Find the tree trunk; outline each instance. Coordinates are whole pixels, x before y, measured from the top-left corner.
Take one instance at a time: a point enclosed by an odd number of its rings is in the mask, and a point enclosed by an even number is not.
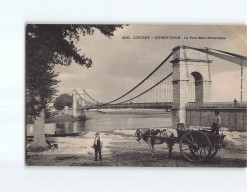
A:
[[[34,149],[41,149],[47,147],[48,145],[46,141],[44,128],[45,120],[45,113],[44,108],[40,113],[40,117],[36,117],[36,119],[34,121],[33,132],[34,136],[32,146],[30,146]]]

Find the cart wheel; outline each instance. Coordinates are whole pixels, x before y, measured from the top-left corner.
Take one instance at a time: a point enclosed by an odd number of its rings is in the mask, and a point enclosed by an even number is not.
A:
[[[189,131],[181,137],[179,146],[180,148],[181,155],[187,160],[190,162],[203,162],[207,160],[210,156],[212,148],[211,142],[207,135],[201,132],[197,131]]]

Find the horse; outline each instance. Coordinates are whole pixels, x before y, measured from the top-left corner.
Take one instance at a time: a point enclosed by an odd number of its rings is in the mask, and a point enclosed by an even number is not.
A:
[[[139,141],[142,139],[149,145],[151,152],[151,157],[155,156],[154,155],[154,145],[158,144],[162,144],[166,142],[167,145],[169,150],[169,155],[168,153],[167,157],[170,158],[172,154],[172,149],[174,144],[174,140],[168,138],[172,138],[175,137],[173,132],[170,131],[165,129],[161,130],[157,129],[158,130],[150,129],[137,129],[135,135],[137,137],[137,141]]]

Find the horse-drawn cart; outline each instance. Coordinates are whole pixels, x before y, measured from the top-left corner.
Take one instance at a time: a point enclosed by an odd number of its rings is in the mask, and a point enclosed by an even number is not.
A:
[[[172,145],[175,143],[179,144],[180,152],[183,158],[190,162],[205,162],[211,159],[216,155],[219,150],[223,145],[223,142],[225,135],[223,134],[220,135],[210,134],[210,131],[206,130],[192,130],[184,128],[183,124],[178,124],[177,130],[177,137],[172,136],[168,136],[168,131],[164,130],[155,135],[151,133],[150,129],[148,135],[146,130],[144,134],[138,129],[136,134],[139,139],[142,135],[143,140],[147,142],[150,145],[152,154],[153,156],[153,148],[155,144],[160,144],[165,142],[168,144],[170,156],[172,149]]]

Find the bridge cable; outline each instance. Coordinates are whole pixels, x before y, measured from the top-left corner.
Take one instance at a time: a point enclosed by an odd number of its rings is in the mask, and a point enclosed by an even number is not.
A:
[[[118,100],[124,97],[134,90],[143,83],[161,67],[172,55],[173,53],[172,51],[165,60],[157,67],[144,79],[138,84],[133,88],[126,93],[121,96],[118,98],[106,103],[104,103],[101,105],[109,104]]]
[[[208,49],[213,50],[224,53],[230,55],[240,58],[244,60],[247,60],[247,57],[245,56],[243,56],[241,55],[228,52],[215,49],[211,48],[205,48]]]
[[[171,76],[173,73],[174,72],[171,73],[168,75],[163,79],[148,89],[140,94],[134,97],[122,102],[115,104],[111,104],[114,105],[121,104],[132,100],[137,98],[146,93],[161,83]]]
[[[86,91],[86,90],[83,89],[83,90],[89,98],[96,102],[96,103],[100,103],[101,105],[101,103],[97,101],[89,95]]]
[[[241,70],[241,74],[240,87],[240,100],[242,103],[243,97],[243,76],[244,68],[243,70],[244,62],[246,62],[247,58],[246,56],[244,56],[228,52],[214,49],[211,50],[213,50],[228,54],[229,55],[231,55],[239,58],[243,60],[242,61],[240,64],[241,68],[240,72]]]
[[[92,103],[87,101],[83,98],[82,97],[78,92],[79,91],[75,90],[78,95],[79,95],[81,99],[85,101],[87,103],[92,104]]]
[[[185,46],[186,47],[203,52],[216,57],[219,58],[229,61],[233,63],[235,63],[241,66],[241,71],[240,88],[240,100],[242,103],[243,93],[243,68],[244,66],[247,67],[247,57],[242,55],[236,54],[229,52],[224,51],[210,48],[202,49],[195,48],[191,47]],[[219,52],[224,53],[224,55],[219,53],[209,51],[209,50],[213,50]],[[233,56],[234,58],[231,57]],[[226,54],[228,55],[225,55]]]
[[[211,51],[209,50],[215,50],[215,49],[206,48],[206,49],[190,47],[188,46],[184,46],[194,50],[209,54],[209,55],[214,56],[218,58],[223,59],[236,64],[241,65],[242,63],[242,66],[246,66],[247,68],[246,59],[247,61],[247,57],[236,54],[231,53],[218,50],[216,51],[222,52],[222,53],[219,53]],[[222,54],[223,52],[224,54]]]

